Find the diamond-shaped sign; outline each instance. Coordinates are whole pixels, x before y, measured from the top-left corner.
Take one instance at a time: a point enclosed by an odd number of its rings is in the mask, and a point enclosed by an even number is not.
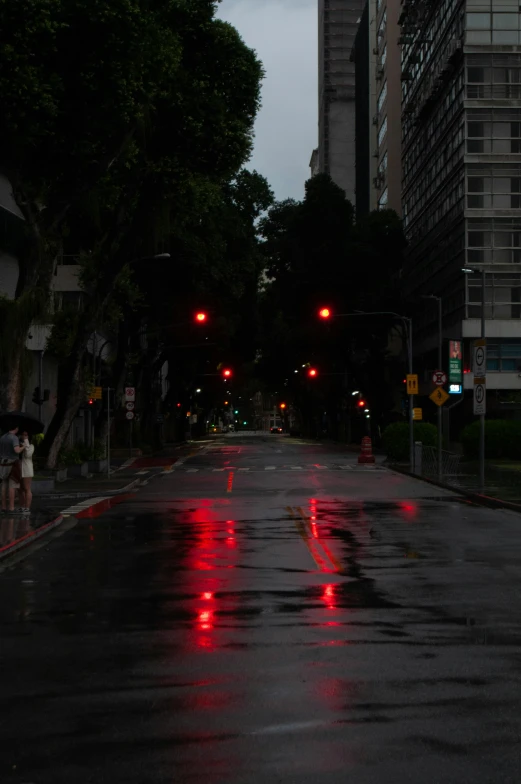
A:
[[[439,387],[430,394],[430,399],[438,406],[442,406],[449,398],[449,394],[441,387]]]

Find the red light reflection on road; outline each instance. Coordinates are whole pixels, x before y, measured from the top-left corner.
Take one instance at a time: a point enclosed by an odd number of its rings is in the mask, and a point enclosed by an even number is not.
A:
[[[335,590],[336,586],[333,584],[328,584],[324,586],[322,598],[328,609],[332,610],[336,609],[335,598]]]
[[[213,611],[209,610],[203,610],[199,612],[198,619],[198,625],[201,630],[206,631],[213,629]]]
[[[418,512],[418,506],[416,503],[409,501],[405,501],[398,504],[399,508],[403,514],[403,518],[408,521],[412,521],[416,520]]]

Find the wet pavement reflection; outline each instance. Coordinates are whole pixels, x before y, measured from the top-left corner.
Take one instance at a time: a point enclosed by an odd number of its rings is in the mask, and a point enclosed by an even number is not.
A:
[[[207,782],[225,784],[279,782],[511,782],[519,780],[518,756],[521,643],[520,563],[521,529],[517,515],[473,507],[446,493],[390,473],[316,477],[305,469],[281,480],[273,474],[242,477],[238,470],[229,493],[229,471],[192,478],[173,472],[95,519],[80,519],[67,533],[0,574],[0,611],[3,712],[1,722],[7,753],[1,754],[0,780],[18,784],[76,782]],[[274,461],[273,448],[244,443],[242,459]],[[327,463],[323,450],[304,447],[311,463]],[[226,452],[204,458],[218,469],[230,458]]]

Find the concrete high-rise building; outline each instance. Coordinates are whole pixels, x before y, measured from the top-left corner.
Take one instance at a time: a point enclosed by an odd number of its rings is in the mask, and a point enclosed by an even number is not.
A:
[[[344,189],[349,200],[355,203],[355,67],[350,58],[365,0],[318,0],[319,24],[319,125],[318,170],[322,173],[328,173],[337,184]]]
[[[429,294],[442,297],[445,339],[464,339],[464,365],[471,370],[471,340],[479,337],[482,293],[481,276],[485,272],[486,334],[488,341],[488,409],[503,409],[513,398],[509,390],[521,390],[521,13],[519,0],[403,0],[402,15],[402,148],[404,221],[409,247],[403,283],[411,300]],[[425,357],[425,371],[436,364],[436,308],[425,305],[415,322],[415,350]],[[472,388],[472,374],[464,375],[465,388]]]
[[[364,215],[370,210],[391,208],[401,215],[401,54],[399,42],[400,30],[398,22],[400,14],[401,0],[367,0],[358,31],[352,56],[356,71],[356,165],[357,215]]]

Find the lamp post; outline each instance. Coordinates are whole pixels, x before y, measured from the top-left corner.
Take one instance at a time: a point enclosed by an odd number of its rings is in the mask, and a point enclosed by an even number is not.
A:
[[[432,299],[437,301],[438,309],[438,369],[443,371],[443,335],[442,312],[442,299],[440,296],[432,295],[424,295],[423,299]],[[438,405],[437,418],[437,426],[438,430],[437,439],[437,471],[438,481],[442,481],[443,477],[442,464],[442,407]]]
[[[413,375],[413,351],[412,318],[390,311],[383,311],[371,312],[357,311],[350,313],[335,314],[331,312],[329,308],[324,308],[319,313],[320,317],[326,319],[332,318],[371,316],[391,316],[401,321],[404,325],[407,337],[408,374]],[[414,428],[413,409],[414,395],[409,395],[409,448],[410,470],[414,471]]]
[[[482,493],[485,491],[485,415],[480,413],[480,426],[479,449],[479,486]],[[486,297],[486,291],[485,287],[486,279],[486,273],[484,265],[481,269],[481,288],[482,292],[481,303],[481,339],[485,339],[486,325],[485,311]],[[463,267],[462,272],[466,274],[477,274],[476,270]]]

